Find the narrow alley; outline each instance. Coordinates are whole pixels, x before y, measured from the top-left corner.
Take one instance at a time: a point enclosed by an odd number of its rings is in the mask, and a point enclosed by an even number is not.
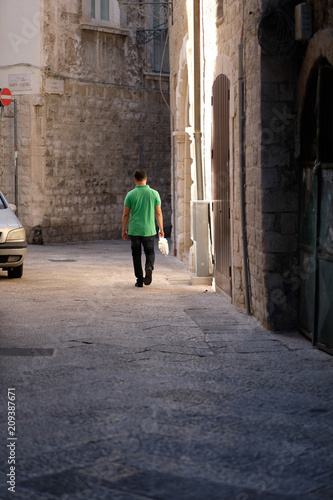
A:
[[[1,272],[0,334],[1,392],[1,415],[7,411],[7,389],[15,394],[16,441],[10,441],[2,431],[0,498],[22,500],[74,499],[107,500],[327,500],[333,498],[333,399],[332,395],[333,357],[312,347],[299,333],[270,333],[253,318],[245,315],[209,287],[191,285],[189,271],[176,258],[158,253],[152,285],[136,289],[129,244],[119,241],[29,247],[22,280],[10,280]],[[10,470],[8,442],[14,446],[15,470]],[[9,489],[11,478],[15,485],[15,494]]]

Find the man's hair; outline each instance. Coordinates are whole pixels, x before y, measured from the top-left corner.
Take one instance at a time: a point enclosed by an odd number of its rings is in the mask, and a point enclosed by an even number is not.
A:
[[[134,178],[139,182],[140,182],[144,180],[147,176],[145,171],[140,169],[138,169],[135,171]]]

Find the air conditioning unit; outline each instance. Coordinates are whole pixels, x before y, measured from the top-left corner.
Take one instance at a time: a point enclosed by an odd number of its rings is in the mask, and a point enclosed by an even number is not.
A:
[[[312,9],[311,5],[304,2],[299,4],[295,6],[295,39],[299,41],[303,41],[308,40],[312,37]]]

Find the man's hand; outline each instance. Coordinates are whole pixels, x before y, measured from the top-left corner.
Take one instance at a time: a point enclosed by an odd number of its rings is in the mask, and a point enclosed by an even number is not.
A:
[[[163,217],[161,207],[162,206],[159,205],[155,206],[155,213],[159,228],[159,237],[164,237],[163,222]]]
[[[125,241],[127,241],[128,237],[128,235],[127,231],[123,231],[122,234],[122,239]]]

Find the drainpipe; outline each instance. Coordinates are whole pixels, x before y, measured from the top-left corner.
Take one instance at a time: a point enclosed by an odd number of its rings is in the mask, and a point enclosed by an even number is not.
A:
[[[246,210],[245,187],[245,166],[244,143],[244,121],[245,117],[244,112],[244,86],[243,63],[243,43],[241,42],[238,46],[239,60],[239,76],[238,80],[239,84],[238,86],[239,102],[239,171],[240,179],[241,211],[241,222],[242,234],[244,270],[245,290],[246,313],[251,316],[250,295],[248,260],[247,236],[246,219]]]
[[[175,195],[176,191],[175,182],[175,174],[176,176],[175,167],[175,138],[173,133],[174,131],[174,118],[172,115],[172,174],[173,172],[172,178],[173,176],[172,183],[172,205],[173,215],[173,242],[174,250],[173,248],[174,256],[177,256],[176,235],[176,206]]]
[[[203,185],[202,163],[201,146],[201,139],[202,135],[201,130],[201,95],[200,66],[200,0],[193,0],[193,29],[194,75],[194,133],[193,133],[195,145],[196,178],[197,194],[197,200],[204,200]]]
[[[195,272],[191,277],[192,284],[211,285],[213,279],[209,275],[209,258],[208,225],[209,203],[204,200],[203,173],[202,168],[201,137],[201,91],[200,44],[200,0],[193,0],[193,64],[194,76],[193,80],[194,90],[194,129],[193,136],[194,138],[195,152],[197,200],[191,202],[191,236],[194,246],[194,268]]]

